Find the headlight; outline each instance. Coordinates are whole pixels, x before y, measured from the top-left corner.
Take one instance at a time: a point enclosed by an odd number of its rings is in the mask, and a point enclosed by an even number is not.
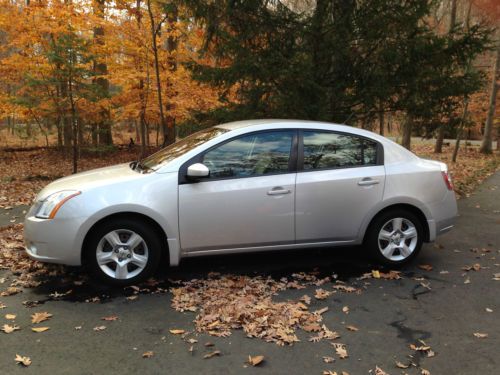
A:
[[[35,211],[35,217],[45,219],[50,219],[54,218],[57,212],[64,203],[70,199],[82,193],[74,190],[65,190],[63,191],[57,192],[50,195],[46,198],[38,203],[38,206]]]

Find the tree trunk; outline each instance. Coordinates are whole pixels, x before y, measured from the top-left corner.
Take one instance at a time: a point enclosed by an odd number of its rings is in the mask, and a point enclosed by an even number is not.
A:
[[[139,122],[137,125],[137,137],[141,145],[139,158],[141,159],[146,156],[146,149],[148,142],[146,130],[146,121],[145,117],[146,111],[146,100],[144,90],[144,80],[141,74],[141,77],[138,82],[140,105]],[[141,0],[136,0],[136,8],[135,15],[137,24],[137,28],[140,30],[142,29],[142,25]],[[142,75],[142,65],[140,59],[137,59],[136,63],[139,70]]]
[[[167,119],[167,125],[168,127],[166,136],[164,138],[163,147],[164,147],[175,142],[176,134],[175,124],[176,120],[172,112],[175,108],[173,101],[176,94],[171,75],[175,74],[177,67],[177,57],[176,55],[178,43],[177,38],[173,35],[178,16],[178,10],[176,4],[171,4],[172,6],[167,18],[168,29],[169,35],[167,39],[168,65],[170,75],[167,79],[167,101],[166,105]]]
[[[442,153],[442,149],[444,138],[444,133],[445,135],[444,128],[444,124],[440,124],[438,130],[434,152],[435,153]],[[450,19],[449,27],[449,31],[448,34],[451,35],[455,26],[456,20],[457,7],[457,3],[456,0],[451,0]]]
[[[492,86],[491,91],[489,107],[487,118],[485,126],[484,134],[480,150],[481,153],[487,154],[492,153],[492,138],[494,122],[495,111],[496,103],[496,98],[498,90],[498,85],[497,81],[500,77],[500,41],[498,42],[496,58],[493,73]]]
[[[379,110],[378,114],[379,120],[379,134],[383,136],[384,134],[384,110],[383,106],[382,101],[380,101],[379,106]]]
[[[444,124],[440,124],[438,129],[438,133],[436,139],[435,147],[434,149],[434,153],[442,153],[442,148],[444,141]]]
[[[161,28],[161,23],[156,24],[152,10],[151,5],[151,0],[147,0],[147,7],[150,20],[151,28],[152,47],[153,51],[154,62],[157,90],[158,102],[160,118],[160,125],[163,134],[164,140],[165,144],[167,139],[168,133],[168,128],[164,113],[163,106],[160,73],[158,51],[157,40],[157,36]],[[157,145],[158,143],[158,133],[157,135]]]
[[[100,110],[100,117],[97,123],[98,131],[98,143],[102,145],[113,145],[112,137],[110,113],[108,108],[102,107]],[[98,61],[94,61],[94,73],[99,76],[94,81],[96,85],[100,88],[100,94],[101,98],[105,98],[109,96],[109,82],[107,78],[103,78],[108,74],[106,62]],[[93,31],[94,38],[96,45],[104,45],[104,28],[101,26],[96,26]],[[100,18],[104,18],[105,4],[106,0],[95,0],[94,5],[94,13]]]
[[[452,161],[454,164],[456,161],[460,145],[461,138],[463,129],[467,115],[469,100],[466,98],[464,101],[464,108],[462,117],[457,131],[457,135],[455,147],[453,152]]]
[[[73,85],[70,77],[68,88],[69,97],[71,112],[71,124],[73,144],[72,150],[73,170],[73,174],[77,173],[78,165],[77,166],[78,154],[78,124],[76,116],[76,109],[74,100],[73,95],[72,87]]]
[[[402,135],[402,146],[408,149],[409,150],[411,150],[411,139],[413,123],[413,116],[409,114],[408,113],[405,123],[403,124]]]

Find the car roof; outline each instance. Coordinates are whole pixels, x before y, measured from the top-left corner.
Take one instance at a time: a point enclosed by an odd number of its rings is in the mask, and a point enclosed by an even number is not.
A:
[[[319,121],[303,120],[279,119],[255,119],[251,120],[235,121],[218,125],[215,127],[231,131],[240,130],[245,128],[256,127],[260,130],[263,128],[275,129],[283,127],[284,128],[305,128],[329,130],[341,132],[346,132],[363,136],[374,138],[378,140],[383,137],[378,136],[378,134],[362,129],[351,126]]]

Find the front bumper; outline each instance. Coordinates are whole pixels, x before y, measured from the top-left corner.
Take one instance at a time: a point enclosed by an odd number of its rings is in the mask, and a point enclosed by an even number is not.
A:
[[[33,259],[43,262],[63,264],[76,266],[81,265],[81,247],[77,241],[79,229],[83,223],[83,219],[74,218],[68,219],[57,218],[51,219],[39,219],[29,213],[24,222],[24,234],[26,253]]]

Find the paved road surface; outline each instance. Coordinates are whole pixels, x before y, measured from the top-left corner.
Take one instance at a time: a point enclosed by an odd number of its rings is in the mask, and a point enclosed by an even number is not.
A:
[[[15,313],[22,330],[9,334],[0,333],[0,374],[255,374],[321,374],[323,370],[346,371],[350,374],[366,374],[377,365],[390,374],[420,374],[421,368],[429,370],[431,374],[498,374],[500,370],[500,281],[493,281],[493,274],[500,272],[500,172],[483,184],[472,197],[459,202],[461,216],[455,230],[439,238],[438,243],[426,245],[417,263],[406,268],[402,280],[369,280],[371,284],[361,295],[337,293],[325,301],[312,301],[312,309],[328,306],[330,310],[324,316],[325,324],[342,335],[340,342],[347,344],[349,358],[325,365],[322,356],[335,356],[332,346],[326,341],[310,343],[306,332],[298,332],[302,341],[290,347],[282,347],[256,339],[247,339],[241,331],[235,331],[232,336],[222,339],[201,335],[194,354],[189,353],[187,344],[167,331],[172,328],[192,329],[194,313],[179,313],[170,308],[170,294],[142,295],[135,301],[128,301],[122,291],[75,287],[70,299],[50,302],[30,309],[21,305],[24,300],[46,300],[48,293],[65,289],[64,280],[53,280],[49,285],[27,290],[15,296],[0,298],[7,307],[1,311],[0,324],[9,323],[2,316],[7,313]],[[211,271],[282,276],[297,271],[310,271],[316,267],[324,274],[338,273],[341,277],[353,283],[363,283],[355,279],[372,268],[361,255],[362,249],[306,250],[292,253],[262,254],[208,258],[187,261],[179,268],[169,271],[168,277],[188,280],[193,277],[203,278]],[[48,311],[54,315],[47,323],[49,331],[37,334],[30,331],[29,316],[36,311]],[[430,359],[416,354],[408,346],[420,339],[431,346],[436,355]],[[263,366],[245,369],[244,362],[249,354],[266,356]],[[297,298],[305,293],[314,294],[315,287],[300,291],[288,290],[279,294],[278,299]],[[205,341],[211,341],[223,356],[203,360],[203,353],[213,349],[202,346]],[[14,364],[15,353],[30,356],[33,362],[27,369]],[[84,303],[84,299],[97,293],[112,295],[102,303]],[[395,361],[408,362],[410,354],[418,366],[403,370],[395,368]],[[481,263],[482,270],[465,272],[461,267]],[[103,322],[100,317],[117,314],[119,321]],[[418,268],[417,264],[431,264],[434,270],[425,271]],[[154,358],[142,359],[142,353],[151,350],[155,352]],[[349,332],[344,328],[349,323],[359,328],[359,332]],[[473,336],[474,332],[488,333],[488,338],[480,339]],[[108,327],[103,332],[95,332],[92,328],[104,324]],[[419,277],[424,277],[430,289],[420,286]],[[13,278],[9,271],[0,271],[0,277]],[[349,315],[342,312],[342,306],[350,306]],[[6,289],[7,281],[0,288]]]

